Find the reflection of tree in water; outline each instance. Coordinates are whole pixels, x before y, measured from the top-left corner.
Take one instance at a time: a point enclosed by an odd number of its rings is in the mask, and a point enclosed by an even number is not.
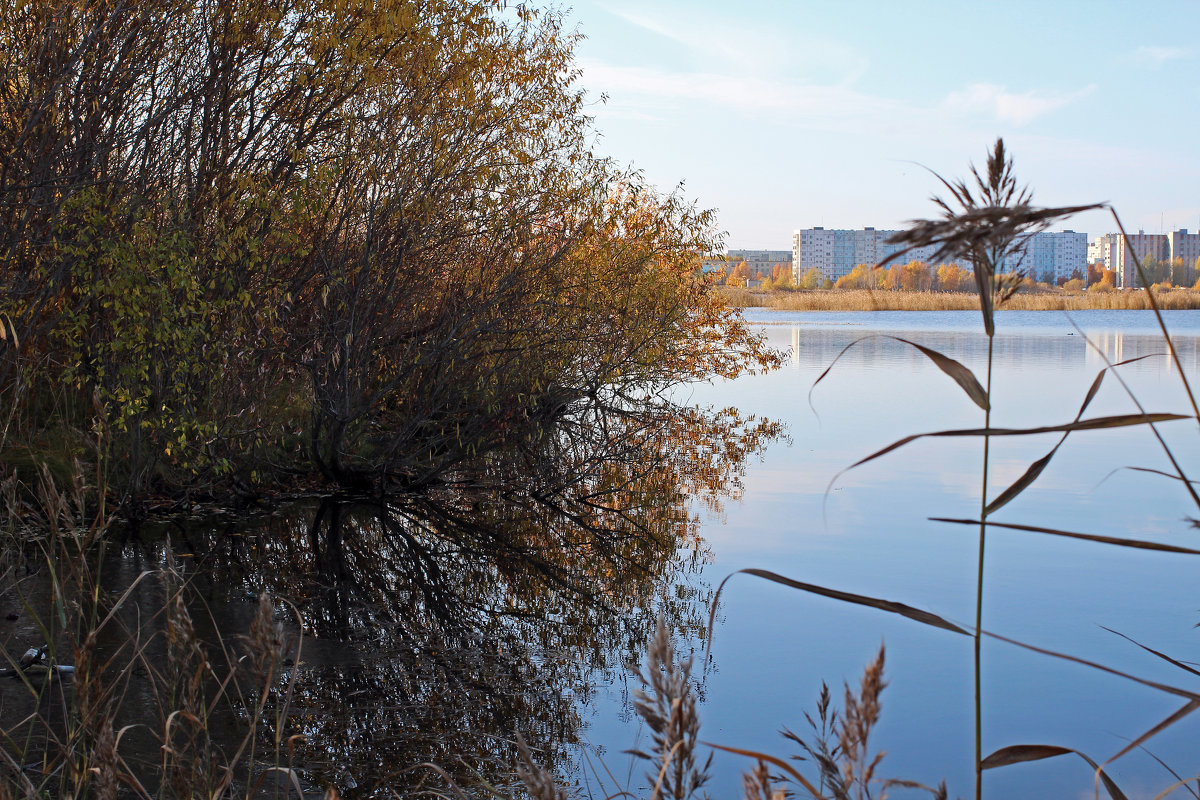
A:
[[[207,551],[199,580],[234,597],[252,587],[294,601],[303,618],[305,638],[289,733],[304,733],[300,766],[314,777],[346,787],[345,775],[352,775],[365,793],[377,786],[402,789],[434,777],[421,763],[437,762],[465,786],[480,779],[503,785],[516,761],[513,733],[520,731],[548,765],[566,765],[579,732],[578,702],[589,697],[594,680],[641,652],[655,617],[661,611],[674,629],[698,640],[705,634],[709,589],[692,584],[705,552],[687,503],[690,495],[714,504],[738,482],[745,458],[779,433],[776,424],[742,420],[731,410],[707,414],[677,408],[654,419],[597,419],[521,457],[465,467],[439,492],[350,503],[332,500],[272,520],[254,531],[211,532],[197,552]]]

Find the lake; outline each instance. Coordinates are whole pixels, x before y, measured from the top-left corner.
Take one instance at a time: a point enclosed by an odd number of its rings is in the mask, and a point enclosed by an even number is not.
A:
[[[154,674],[175,656],[160,635],[172,587],[152,571],[171,565],[190,582],[186,606],[219,676],[239,651],[263,590],[288,602],[274,608],[294,650],[283,667],[297,682],[267,697],[266,727],[285,706],[284,735],[297,734],[293,762],[307,788],[335,784],[344,797],[387,797],[445,786],[423,763],[435,761],[462,783],[512,781],[513,733],[520,731],[546,763],[597,799],[622,786],[643,795],[645,766],[623,752],[647,744],[648,734],[633,711],[626,660],[643,654],[653,617],[664,612],[681,652],[696,654],[702,740],[789,757],[797,748],[777,733],[784,726],[809,739],[806,719],[826,681],[839,705],[843,681],[856,687],[863,668],[885,644],[887,688],[872,746],[887,751],[878,774],[948,786],[952,798],[973,794],[974,715],[973,642],[969,637],[740,574],[720,595],[709,661],[703,661],[710,604],[721,579],[742,568],[766,569],[808,584],[909,604],[969,629],[974,623],[978,528],[930,521],[978,515],[982,452],[979,438],[922,438],[848,472],[848,466],[906,435],[983,425],[983,413],[949,377],[898,335],[961,361],[983,381],[987,347],[977,312],[792,313],[751,310],[746,316],[789,359],[773,373],[686,387],[674,400],[783,423],[785,436],[766,425],[745,463],[721,469],[704,460],[728,446],[703,435],[730,430],[717,414],[603,440],[641,443],[599,466],[584,485],[570,469],[555,479],[603,492],[566,514],[545,511],[556,498],[505,490],[519,473],[496,462],[497,490],[390,498],[365,507],[317,499],[282,509],[177,519],[136,531],[113,531],[98,573],[107,597],[121,600],[96,650],[103,657],[130,652],[128,633],[137,634],[139,661],[122,674],[122,754],[134,770],[152,777],[163,756],[153,733],[165,723]],[[1196,659],[1200,603],[1193,586],[1197,558],[992,527],[986,543],[984,630],[1166,684],[1197,691],[1196,677],[1117,634],[1184,662]],[[1188,412],[1189,404],[1151,315],[1129,312],[999,312],[995,348],[993,426],[1031,427],[1070,423],[1104,362],[1146,357],[1118,370],[1146,411]],[[1182,699],[1100,670],[988,638],[982,653],[984,753],[1019,743],[1073,747],[1102,762],[1184,705]],[[1170,470],[1161,445],[1142,427],[1073,432],[1034,484],[991,519],[1200,549],[1200,534],[1187,519],[1200,516],[1180,482],[1136,468]],[[1153,797],[1174,780],[1162,762],[1185,776],[1195,775],[1199,718],[1188,717],[1109,769],[1130,798]],[[991,798],[1092,797],[1092,770],[1072,756],[993,769],[984,778]],[[0,595],[0,644],[15,655],[40,642],[39,619],[52,619],[49,585],[34,565]],[[993,439],[988,496],[994,497],[1055,445],[1058,434]],[[33,698],[12,680],[0,683],[0,726],[17,740],[34,709],[61,728],[61,699]],[[1200,376],[1200,312],[1167,314],[1185,373]],[[219,698],[208,732],[223,753],[237,749],[249,705]],[[1159,426],[1186,473],[1200,473],[1194,420]],[[722,752],[713,759],[711,797],[740,797],[745,760]],[[1085,416],[1134,413],[1131,396],[1110,374]],[[592,533],[583,536],[566,522],[594,513]],[[646,511],[612,506],[619,497],[645,501]],[[681,487],[717,489],[689,499]],[[586,466],[595,453],[574,451]]]
[[[774,346],[791,350],[790,364],[775,373],[693,388],[693,400],[783,420],[792,442],[774,444],[747,470],[743,495],[701,525],[712,556],[701,577],[713,586],[736,569],[762,567],[801,581],[915,605],[968,628],[974,625],[977,528],[930,522],[928,517],[978,517],[981,452],[980,439],[923,439],[842,475],[857,460],[910,433],[983,426],[983,414],[954,382],[915,349],[879,335],[908,338],[961,361],[984,381],[987,344],[977,312],[796,313],[749,310]],[[875,746],[887,752],[880,774],[934,784],[945,777],[952,797],[972,795],[974,732],[971,639],[879,611],[808,594],[740,575],[723,591],[703,693],[701,739],[786,757],[797,749],[776,733],[784,726],[806,735],[805,710],[812,712],[823,680],[839,699],[843,680],[856,686],[863,667],[885,642],[888,680]],[[1194,660],[1200,638],[1195,556],[1157,553],[1030,533],[991,529],[987,542],[983,628],[1015,640],[1077,656],[1147,679],[1196,690],[1196,678],[1105,629],[1110,628],[1179,660]],[[993,640],[983,642],[983,752],[1021,743],[1063,745],[1103,761],[1182,706],[1182,700],[1112,675]],[[1200,535],[1184,518],[1200,516],[1179,482],[1126,467],[1171,468],[1147,427],[1073,433],[1033,487],[995,514],[992,520],[1198,547]],[[999,312],[995,348],[993,426],[1028,427],[1070,422],[1104,361],[1088,340],[1113,362],[1165,351],[1152,314],[1134,312]],[[1054,798],[1092,796],[1092,771],[1080,758],[1065,756],[985,772],[985,791],[993,797]],[[586,734],[616,774],[628,774],[622,749],[643,732],[621,712],[624,687],[619,684],[592,707]],[[1130,389],[1149,411],[1188,412],[1175,365],[1162,355],[1119,368]],[[1056,434],[992,440],[989,496],[997,494],[1058,441]],[[1109,769],[1129,797],[1153,796],[1175,779],[1147,752],[1132,752]],[[1148,742],[1145,748],[1185,777],[1198,773],[1194,747],[1200,720],[1192,716]],[[1166,317],[1188,377],[1200,377],[1200,313],[1175,311]],[[1196,423],[1184,421],[1159,426],[1186,470],[1199,472]],[[1109,374],[1086,416],[1133,413],[1137,406]],[[753,764],[719,753],[710,790],[717,797],[740,796],[739,771]],[[813,383],[846,346],[862,337],[818,386]]]

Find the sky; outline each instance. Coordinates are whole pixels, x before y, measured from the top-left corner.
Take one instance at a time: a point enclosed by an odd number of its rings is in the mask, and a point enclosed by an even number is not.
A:
[[[661,191],[679,190],[702,208],[715,208],[729,248],[790,249],[792,231],[803,228],[903,228],[908,220],[936,214],[929,198],[940,188],[930,169],[948,178],[965,177],[972,162],[982,167],[997,136],[1004,137],[1020,181],[1029,185],[1039,206],[1111,202],[1129,231],[1200,230],[1200,2],[1027,2],[1023,0],[955,2],[829,0],[714,2],[710,0],[577,0],[565,13],[566,24],[584,36],[575,53],[599,136],[596,150],[638,170]],[[1059,226],[1096,235],[1117,230],[1108,212],[1088,212]]]

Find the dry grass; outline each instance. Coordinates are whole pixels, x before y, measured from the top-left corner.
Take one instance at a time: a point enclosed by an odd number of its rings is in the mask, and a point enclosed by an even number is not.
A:
[[[143,571],[118,597],[105,590],[99,576],[110,518],[87,507],[88,488],[78,464],[67,491],[60,491],[47,468],[42,468],[39,484],[28,492],[17,491],[10,476],[0,488],[0,598],[25,610],[44,641],[32,659],[15,660],[8,635],[0,643],[0,676],[14,682],[4,698],[23,711],[6,715],[0,728],[0,798],[68,799],[129,797],[138,800],[202,797],[217,800],[263,795],[278,786],[277,797],[299,795],[301,787],[290,765],[290,744],[282,739],[297,670],[282,671],[285,640],[273,600],[263,591],[247,635],[218,642],[216,648],[200,643],[185,596],[193,592],[172,568]],[[127,616],[118,612],[131,598],[157,580],[160,611],[130,628]],[[18,564],[26,574],[41,570],[49,586],[49,598],[25,593],[24,581],[12,580]],[[215,716],[233,721],[233,740],[216,740],[212,722]],[[157,744],[158,763],[148,763],[144,746],[130,742],[140,736]],[[29,534],[17,521],[29,518],[41,519],[43,529]],[[38,498],[32,509],[24,495]],[[144,721],[129,725],[126,717]]]
[[[875,311],[892,310],[915,311],[979,310],[979,299],[976,293],[923,292],[852,289],[829,290],[753,292],[743,289],[724,290],[727,302],[740,308],[759,307],[792,311]],[[1149,310],[1151,306],[1144,290],[1069,292],[1061,291],[1017,293],[1003,303],[1000,308],[1011,310]],[[1160,308],[1170,310],[1200,309],[1200,291],[1182,288],[1159,292],[1155,295]]]

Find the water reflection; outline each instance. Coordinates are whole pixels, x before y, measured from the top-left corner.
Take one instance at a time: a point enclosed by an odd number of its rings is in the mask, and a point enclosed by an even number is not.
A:
[[[702,528],[713,550],[712,580],[744,567],[763,567],[802,581],[911,604],[969,627],[973,616],[977,541],[968,529],[931,522],[930,517],[972,517],[980,509],[980,441],[921,440],[839,476],[850,464],[911,433],[980,426],[983,412],[921,352],[884,336],[908,338],[959,359],[983,378],[987,345],[975,314],[758,314],[771,344],[792,347],[789,369],[710,388],[697,398],[708,403],[738,398],[745,410],[785,420],[796,447],[772,447],[747,477],[743,501]],[[802,728],[823,682],[854,681],[882,639],[887,644],[890,680],[878,745],[888,753],[881,770],[930,784],[946,777],[953,797],[970,791],[973,729],[970,647],[960,638],[883,614],[769,586],[734,580],[722,598],[725,623],[714,631],[713,656],[721,672],[710,675],[703,719],[711,741],[786,757],[793,750],[776,733],[781,727]],[[1014,639],[1085,658],[1143,678],[1194,688],[1194,678],[1109,632],[1109,627],[1176,658],[1191,659],[1196,651],[1195,559],[997,529],[987,540],[985,627]],[[1151,431],[1133,428],[1072,434],[1033,485],[996,515],[995,520],[1196,547],[1196,534],[1185,518],[1197,510],[1179,482],[1123,466],[1173,470]],[[1075,747],[1103,761],[1176,710],[1174,699],[1085,668],[991,641],[984,643],[984,751],[1032,741]],[[1001,428],[1046,425],[1072,420],[1104,362],[1059,313],[999,321],[993,419]],[[1093,796],[1091,771],[1061,760],[988,771],[988,796],[1034,798]],[[1151,317],[1122,311],[1113,315],[1074,315],[1088,336],[1113,362],[1166,351]],[[1118,372],[1148,410],[1186,413],[1190,406],[1170,359],[1162,355],[1125,365]],[[1054,446],[1057,436],[992,441],[989,496],[994,497]],[[1161,764],[1140,751],[1122,757],[1110,770],[1131,796],[1153,797],[1173,780]],[[1194,743],[1200,718],[1188,718],[1147,745],[1179,774],[1194,774]],[[1194,382],[1200,373],[1200,314],[1168,315],[1185,371]],[[1194,421],[1159,426],[1188,476],[1200,474]],[[1107,377],[1086,416],[1138,412],[1118,380]],[[744,763],[717,759],[713,796],[735,795]],[[850,349],[814,391],[813,383],[849,343],[875,335]]]
[[[1031,358],[1049,364],[1103,368],[1106,364],[1150,356],[1167,354],[1162,337],[1144,333],[1130,333],[1118,330],[1082,332],[1064,331],[1055,335],[1031,337],[1026,333],[997,333],[994,342],[994,363],[999,369],[1029,367]],[[923,366],[927,358],[918,351],[889,337],[894,336],[912,339],[913,331],[877,332],[848,327],[795,327],[790,327],[791,369],[799,371],[816,366],[827,367],[849,346],[842,359],[857,368],[876,369],[883,367]],[[964,363],[977,364],[986,362],[988,342],[983,332],[953,331],[919,331],[918,342]],[[1182,335],[1176,339],[1176,350],[1185,371],[1200,368],[1200,346],[1196,337]],[[1161,362],[1165,370],[1175,371],[1175,364],[1165,357]]]
[[[673,541],[630,537],[622,542],[567,540],[511,525],[481,529],[472,518],[449,520],[446,509],[421,500],[368,507],[326,502],[308,513],[275,518],[260,529],[234,537],[217,535],[202,543],[203,569],[195,569],[198,584],[223,608],[252,586],[295,601],[304,631],[298,686],[288,732],[305,734],[300,766],[315,779],[344,787],[347,774],[362,786],[410,787],[432,776],[419,764],[439,763],[465,785],[486,774],[490,782],[503,781],[517,758],[511,736],[519,731],[552,767],[568,764],[580,723],[577,707],[588,700],[593,682],[622,665],[623,657],[642,648],[651,611],[660,605],[676,629],[695,633],[702,625],[707,590],[690,584],[703,551],[695,543],[677,553]],[[661,581],[675,588],[663,604],[654,594]],[[217,619],[223,630],[237,622]]]
[[[258,736],[257,752],[269,752],[276,710],[289,706],[280,737],[291,742],[295,766],[309,787],[335,786],[345,797],[404,796],[445,783],[424,764],[438,764],[462,786],[508,786],[517,760],[514,734],[521,733],[544,765],[570,776],[585,708],[598,683],[618,679],[628,659],[639,656],[657,615],[693,647],[705,639],[710,587],[697,576],[709,553],[698,536],[692,498],[704,498],[713,510],[738,486],[746,458],[780,435],[779,424],[744,418],[732,409],[709,411],[663,407],[661,415],[588,422],[605,425],[551,441],[534,465],[527,454],[477,465],[450,490],[369,500],[325,498],[254,518],[183,521],[132,531],[96,565],[108,602],[120,602],[94,647],[123,701],[115,725],[131,727],[121,743],[124,759],[147,787],[160,780],[161,738],[186,677],[174,665],[163,608],[171,605],[172,587],[153,571],[170,567],[185,582],[189,617],[219,680],[241,656],[261,592],[289,602],[276,608],[290,641],[286,673],[296,672],[294,693],[278,684]],[[240,667],[225,694],[242,699],[213,713],[207,734],[225,756],[236,751],[255,695]],[[263,763],[239,767],[238,780],[249,784]],[[141,656],[132,671],[122,669],[135,643]]]

